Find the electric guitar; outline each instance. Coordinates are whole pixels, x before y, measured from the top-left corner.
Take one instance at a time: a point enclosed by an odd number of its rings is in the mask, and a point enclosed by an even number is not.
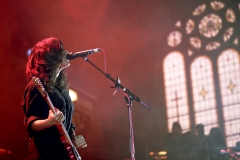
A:
[[[70,138],[67,132],[65,127],[64,126],[62,122],[61,124],[57,125],[56,125],[60,134],[60,139],[68,153],[70,160],[81,160],[81,158],[76,148],[73,144],[73,143]],[[39,78],[33,77],[32,76],[32,80],[39,91],[47,103],[49,107],[54,114],[56,113],[56,110],[52,103],[52,102],[49,97],[44,87]]]

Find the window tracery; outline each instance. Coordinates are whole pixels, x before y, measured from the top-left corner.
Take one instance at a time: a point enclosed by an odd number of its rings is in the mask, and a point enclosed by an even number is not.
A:
[[[234,32],[234,28],[232,27],[229,28],[224,32],[223,37],[224,42],[228,41],[231,37]]]
[[[223,51],[219,57],[217,61],[218,61],[218,70],[221,90],[221,94],[223,106],[223,111],[224,121],[225,133],[227,141],[228,146],[234,146],[238,137],[239,132],[240,112],[237,111],[240,106],[240,59],[239,54],[236,50],[232,49],[228,49],[224,51]]]
[[[210,38],[214,37],[218,34],[222,27],[222,20],[218,15],[214,14],[210,14],[205,16],[204,16],[200,22],[198,27],[199,29],[200,34],[201,34],[205,37]]]
[[[199,57],[198,57],[192,62],[190,70],[191,70],[191,81],[193,90],[192,91],[195,115],[195,118],[196,124],[204,124],[206,133],[209,133],[210,129],[219,125],[216,123],[218,122],[216,106],[215,94],[214,89],[213,80],[213,76],[212,65],[210,59],[205,56],[201,56]]]
[[[181,43],[182,39],[182,35],[181,32],[177,31],[174,31],[170,33],[167,39],[168,45],[172,47],[176,47],[177,46]]]
[[[228,10],[227,8],[226,15],[226,20],[230,23],[232,23],[236,22],[236,17],[234,12],[230,7]]]
[[[176,27],[181,27],[181,21],[177,21],[175,24]]]
[[[169,131],[171,130],[172,126],[173,123],[178,121],[179,122],[184,125],[182,127],[183,131],[187,131],[190,127],[189,110],[187,94],[186,87],[185,65],[182,54],[180,52],[172,51],[164,60],[164,73],[165,81],[164,79],[165,85],[165,89],[167,106],[168,126]]]
[[[188,56],[191,56],[193,53],[193,51],[189,49],[188,50]]]
[[[199,6],[193,11],[192,15],[193,14],[195,16],[199,16],[200,15],[204,12],[206,8],[206,4],[203,4]]]
[[[225,7],[225,4],[221,2],[217,1],[212,1],[214,2],[210,2],[212,9],[217,10],[219,10]]]
[[[179,45],[186,44],[182,42],[186,37],[188,46],[186,55],[190,57],[196,54],[210,55],[210,53],[219,54],[215,52],[229,45],[234,46],[239,46],[239,39],[236,35],[238,28],[236,28],[237,16],[235,15],[239,14],[225,3],[218,1],[210,1],[212,2],[202,4],[195,8],[189,18],[187,18],[185,23],[179,20],[175,24],[176,29],[171,32],[170,33],[167,40],[169,46],[176,50],[168,54],[177,53],[181,54],[181,52],[177,50]],[[238,72],[240,71],[239,64],[239,56],[234,58],[235,62],[231,64],[223,61],[227,61],[226,55],[234,57],[233,55],[240,55],[236,50],[231,49],[223,52],[218,59],[218,73],[221,86],[222,101],[224,117],[223,117],[227,146],[232,146],[236,143],[237,132],[236,127],[240,122],[240,113],[232,112],[233,111],[240,107],[238,104],[240,103],[240,87],[240,73],[232,72],[230,68],[238,67]],[[210,79],[217,78],[212,76],[212,68],[210,60],[204,56],[200,56],[192,62],[190,74],[187,69],[185,72],[191,76],[194,101],[194,111],[195,123],[202,123],[207,125],[206,130],[210,130],[211,127],[218,126],[218,116],[216,104],[214,84]],[[166,91],[166,95],[168,94],[173,95],[167,100],[172,101],[166,105],[178,104],[178,108],[186,113],[187,102],[182,103],[177,103],[184,99],[178,91],[172,89],[170,94],[170,91]],[[200,62],[205,64],[209,68],[204,70],[200,70]],[[210,116],[209,121],[214,122],[210,126],[206,120],[202,117]],[[174,118],[168,117],[168,122],[169,130]],[[183,126],[186,131],[190,124],[184,121]],[[166,109],[173,114],[177,115],[176,109],[170,109]],[[201,83],[206,81],[214,87],[205,86]],[[207,80],[202,77],[198,79],[195,77],[200,77],[206,73]],[[208,107],[209,111],[208,113],[204,111],[204,107]],[[240,12],[240,3],[238,3],[238,9]],[[165,62],[166,58],[163,63],[169,63],[170,59]],[[197,65],[199,69],[195,74]],[[228,60],[233,62],[233,57]],[[169,69],[167,78],[171,72]],[[230,119],[234,116],[236,120]],[[182,61],[183,65],[185,60],[184,58]],[[204,51],[205,49],[205,53],[198,53]],[[227,97],[226,94],[232,95]],[[185,85],[189,85],[184,81]],[[210,71],[207,74],[206,70]],[[176,115],[174,120],[177,120]],[[184,117],[186,121],[188,118]],[[173,57],[171,60],[175,60]],[[164,72],[165,77],[166,72]],[[177,88],[177,83],[175,87]],[[209,99],[209,94],[211,98]],[[203,69],[204,65],[202,65]],[[183,94],[187,94],[187,92]]]
[[[222,45],[218,42],[214,41],[209,43],[208,43],[205,48],[207,51],[211,51],[216,49],[220,47]]]
[[[201,38],[195,37],[191,37],[189,40],[191,45],[193,45],[191,46],[197,49],[200,49],[201,47],[201,43],[202,43],[200,39]]]
[[[238,45],[238,38],[235,38],[236,39],[232,42],[236,45]]]
[[[194,30],[195,24],[193,20],[189,19],[186,24],[186,33],[189,34]]]

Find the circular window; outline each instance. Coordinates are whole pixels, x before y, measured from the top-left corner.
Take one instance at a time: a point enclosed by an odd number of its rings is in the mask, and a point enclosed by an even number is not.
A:
[[[222,27],[222,19],[217,15],[213,14],[209,14],[209,15],[204,16],[202,20],[200,21],[199,26],[199,30],[200,34],[201,34],[206,37],[208,38],[215,37],[219,32]]]
[[[174,31],[170,33],[167,39],[168,43],[169,46],[174,47],[175,47],[180,44],[182,40],[182,36],[181,32],[177,31]]]

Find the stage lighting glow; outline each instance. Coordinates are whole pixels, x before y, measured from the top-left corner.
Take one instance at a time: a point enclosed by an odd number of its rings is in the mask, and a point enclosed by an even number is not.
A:
[[[160,159],[162,160],[166,160],[167,158],[167,156],[161,156]]]
[[[154,155],[154,152],[149,152],[149,155]]]
[[[160,150],[159,155],[167,155],[167,151],[161,151]]]
[[[77,94],[74,90],[70,89],[69,90],[69,94],[71,98],[72,101],[74,101],[72,102],[77,101],[78,97],[77,98]]]
[[[31,52],[31,48],[29,49],[28,49],[26,53],[28,57],[29,55],[30,57]]]

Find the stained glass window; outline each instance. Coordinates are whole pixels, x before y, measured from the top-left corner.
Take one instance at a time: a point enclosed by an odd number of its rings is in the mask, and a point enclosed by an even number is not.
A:
[[[205,127],[205,134],[209,134],[210,129],[213,127],[217,127],[218,125],[218,120],[216,106],[215,94],[214,89],[213,76],[212,65],[209,59],[205,56],[201,56],[201,57],[196,58],[193,62],[191,66],[191,77],[193,92],[194,108],[195,116],[195,120],[196,124],[203,124]]]
[[[176,27],[181,27],[181,21],[177,21],[175,24]]]
[[[213,1],[210,3],[212,8],[215,10],[219,10],[225,7],[225,4],[221,2],[217,1]]]
[[[230,23],[232,23],[236,21],[236,17],[234,12],[230,7],[228,10],[227,8],[226,15],[226,20]]]
[[[206,4],[204,4],[199,6],[193,11],[192,15],[193,14],[195,16],[201,15],[205,10],[206,8]]]
[[[168,127],[169,131],[171,131],[172,125],[175,121],[180,123],[183,130],[183,131],[187,131],[190,127],[189,110],[186,86],[185,69],[185,65],[183,57],[181,53],[177,52],[171,52],[164,60],[164,73],[165,91],[167,106]]]
[[[219,32],[222,27],[222,20],[218,15],[214,14],[211,14],[204,16],[202,20],[200,21],[199,26],[199,30],[200,34],[201,34],[206,37],[208,38],[215,37]]]
[[[230,39],[234,31],[234,29],[235,28],[231,27],[229,28],[224,32],[223,39],[225,42]]]
[[[193,60],[190,57],[191,62],[190,70],[184,70],[184,61],[180,51],[171,52],[164,61],[164,70],[166,93],[168,124],[169,132],[173,122],[178,121],[187,132],[191,122],[186,121],[190,118],[187,116],[188,110],[188,106],[192,108],[195,120],[195,125],[201,123],[205,125],[206,134],[208,134],[212,127],[224,126],[224,133],[227,137],[226,140],[228,147],[235,146],[236,141],[240,141],[240,127],[237,127],[240,123],[240,61],[239,52],[231,48],[219,54],[219,49],[223,50],[227,47],[229,48],[240,45],[238,36],[234,37],[236,33],[238,33],[239,28],[236,28],[237,17],[236,16],[240,9],[240,3],[234,1],[234,5],[238,5],[238,8],[230,8],[229,3],[225,3],[215,0],[217,1],[210,1],[195,8],[185,24],[181,23],[180,20],[175,23],[176,31],[171,32],[168,37],[168,45],[171,47],[176,47],[186,38],[189,43],[186,53],[189,57],[193,55],[214,55],[215,58],[220,54],[217,65],[218,65],[218,77],[213,77],[213,72],[212,63],[207,56],[201,56]],[[188,104],[187,98],[186,87],[185,85],[189,86],[190,82],[185,82],[185,71],[191,78],[191,85],[193,100],[193,106]],[[216,105],[216,100],[215,93],[218,88],[221,92],[221,96],[222,102],[218,108]],[[219,85],[212,82],[217,78],[219,78]],[[199,33],[193,31],[198,28]],[[204,54],[201,49],[206,49]],[[179,32],[185,29],[185,32]],[[224,115],[219,115],[220,112]],[[206,14],[206,8],[208,9]]]
[[[170,33],[167,39],[168,45],[172,47],[175,47],[180,44],[182,40],[182,36],[181,32],[177,31],[174,31]]]
[[[191,37],[189,40],[191,45],[196,49],[200,49],[201,47],[201,40],[197,37]]]
[[[227,146],[235,146],[235,144],[240,138],[239,133],[240,135],[240,126],[239,128],[240,120],[240,67],[239,54],[236,50],[232,49],[229,49],[222,52],[218,59],[218,68],[220,83],[221,94],[223,107],[223,114],[224,118],[225,134],[227,138]]]
[[[235,38],[234,42],[232,42],[236,45],[238,45],[238,38]]]
[[[189,49],[188,50],[188,56],[191,56],[193,53],[193,51]]]
[[[195,24],[193,20],[189,19],[186,24],[186,33],[189,34],[194,30]]]
[[[208,43],[205,48],[207,51],[215,50],[216,49],[222,45],[218,42],[214,41],[209,43]]]

